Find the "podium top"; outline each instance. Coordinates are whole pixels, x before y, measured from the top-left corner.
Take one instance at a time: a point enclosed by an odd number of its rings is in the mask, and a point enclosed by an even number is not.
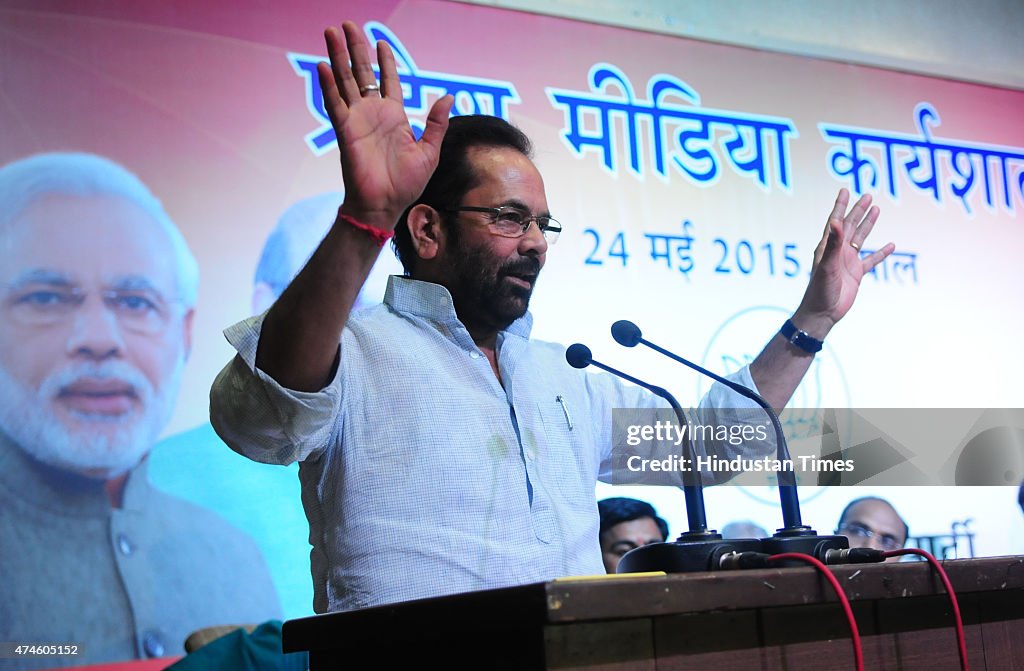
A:
[[[583,579],[545,582],[385,605],[355,611],[330,613],[284,622],[283,650],[289,652],[337,647],[339,636],[355,642],[380,637],[382,632],[414,628],[457,629],[464,634],[516,628],[621,619],[833,603],[837,600],[830,586],[812,567],[690,573],[652,577]],[[830,566],[851,601],[892,600],[945,594],[942,583],[926,562]],[[1024,589],[1024,556],[942,561],[958,595],[980,592],[1005,592]]]

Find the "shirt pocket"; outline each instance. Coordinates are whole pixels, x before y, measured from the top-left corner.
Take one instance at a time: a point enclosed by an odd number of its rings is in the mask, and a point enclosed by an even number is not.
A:
[[[536,402],[540,423],[540,431],[536,441],[524,441],[524,450],[528,451],[528,442],[532,442],[534,451],[531,456],[541,461],[545,467],[556,469],[560,477],[568,477],[572,471],[580,483],[596,482],[600,461],[601,448],[594,441],[594,434],[587,422],[590,418],[584,416],[582,403],[566,395],[553,392]]]

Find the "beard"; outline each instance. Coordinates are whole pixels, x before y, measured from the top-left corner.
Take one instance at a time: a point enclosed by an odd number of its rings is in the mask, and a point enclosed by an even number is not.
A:
[[[531,295],[542,266],[539,258],[534,256],[521,256],[503,262],[484,246],[470,247],[456,236],[451,241],[455,259],[453,268],[454,282],[449,288],[459,320],[467,325],[482,326],[500,331],[505,329],[527,312]],[[512,278],[524,279],[530,286],[514,282]]]
[[[173,412],[184,364],[182,355],[164,384],[158,390],[134,367],[122,361],[110,361],[99,363],[73,363],[49,375],[35,391],[25,387],[0,366],[0,429],[37,461],[59,469],[73,471],[101,479],[115,477],[136,466],[149,451]],[[115,415],[69,411],[70,421],[55,410],[54,403],[60,391],[82,379],[116,380],[131,386],[138,403],[130,412]]]

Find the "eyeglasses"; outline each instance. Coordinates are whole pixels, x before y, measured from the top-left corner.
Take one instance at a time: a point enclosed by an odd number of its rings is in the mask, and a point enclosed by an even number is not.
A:
[[[875,531],[863,524],[856,522],[850,522],[837,529],[837,533],[851,537],[866,538],[866,539],[877,538],[879,543],[884,550],[893,550],[902,548],[904,544],[891,534],[881,534]]]
[[[548,244],[554,244],[562,230],[562,226],[558,221],[547,215],[537,215],[531,216],[519,208],[511,206],[504,206],[495,208],[471,206],[457,206],[459,207],[442,208],[441,211],[450,213],[465,212],[479,212],[489,215],[489,227],[492,233],[503,237],[514,238],[522,237],[529,228],[531,223],[535,222]]]
[[[9,307],[13,321],[30,327],[61,325],[74,319],[86,302],[90,292],[75,286],[30,286],[17,289],[5,302]],[[120,326],[127,330],[144,334],[155,334],[167,327],[172,315],[174,302],[163,299],[157,292],[147,289],[112,289],[99,292],[104,307],[113,315]]]

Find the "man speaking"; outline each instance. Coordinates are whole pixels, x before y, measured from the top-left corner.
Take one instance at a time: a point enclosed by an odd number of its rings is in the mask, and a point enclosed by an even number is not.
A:
[[[333,226],[303,271],[265,314],[233,326],[225,334],[239,352],[217,378],[211,393],[211,422],[234,450],[259,461],[285,464],[299,459],[305,509],[310,522],[316,612],[339,610],[574,575],[603,573],[594,485],[610,469],[612,409],[661,406],[646,391],[568,367],[562,346],[530,339],[529,298],[562,225],[549,213],[543,180],[530,158],[530,140],[503,120],[491,117],[448,117],[453,101],[449,95],[433,104],[421,139],[416,142],[407,120],[393,54],[384,42],[378,42],[379,86],[372,68],[368,44],[356,25],[325,31],[330,62],[318,70],[325,103],[338,139],[346,196]],[[735,380],[759,390],[776,408],[784,406],[813,359],[812,350],[853,304],[862,275],[892,251],[890,244],[862,261],[857,252],[879,215],[865,196],[848,212],[846,191],[840,193],[818,251],[810,285],[790,323],[798,337],[777,336]],[[407,277],[391,279],[383,305],[350,317],[350,309],[383,244],[392,237]],[[719,424],[737,420],[730,409],[750,405],[717,386],[700,404]],[[742,449],[712,442],[699,447],[725,456]]]

